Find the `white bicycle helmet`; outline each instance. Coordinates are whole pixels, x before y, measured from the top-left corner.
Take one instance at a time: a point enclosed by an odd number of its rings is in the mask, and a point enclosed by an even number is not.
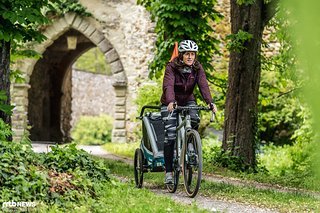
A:
[[[178,51],[182,53],[183,52],[191,51],[193,52],[197,52],[198,50],[198,46],[194,41],[190,40],[184,40],[180,42],[178,49]]]

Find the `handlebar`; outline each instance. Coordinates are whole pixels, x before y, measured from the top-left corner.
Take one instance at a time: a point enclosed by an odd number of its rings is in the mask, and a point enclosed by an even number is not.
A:
[[[180,111],[189,110],[198,110],[211,111],[211,108],[202,106],[176,106],[174,110]],[[147,106],[143,106],[141,110],[140,115],[139,117],[135,117],[138,119],[142,119],[145,109],[156,109],[161,110],[161,106],[157,106],[145,105]],[[213,111],[210,120],[210,122],[213,122],[215,120],[216,116],[216,115]]]
[[[188,110],[205,110],[207,111],[212,110],[208,107],[200,106],[178,106],[174,108],[179,111]]]
[[[146,110],[144,109],[156,109],[160,110],[162,108],[159,106],[155,106],[145,105],[147,106],[143,106],[141,110],[140,115],[140,116],[135,118],[140,119],[142,119],[144,111]]]
[[[211,111],[212,109],[208,107],[200,106],[179,106],[175,107],[175,110],[179,111],[190,110],[198,110]],[[215,112],[212,111],[212,116],[211,114],[210,122],[213,122],[215,120],[216,116]]]

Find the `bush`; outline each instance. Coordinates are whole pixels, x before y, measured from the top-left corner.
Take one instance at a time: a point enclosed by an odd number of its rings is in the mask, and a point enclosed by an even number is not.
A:
[[[281,147],[273,145],[273,144],[266,146],[262,148],[262,152],[259,157],[261,166],[265,167],[269,171],[271,175],[281,177],[279,176],[292,175],[296,175],[297,177],[306,176],[310,175],[311,171],[311,150],[310,144],[304,144],[299,142],[291,146],[285,145]]]
[[[311,165],[312,167],[312,162],[311,158],[313,154],[313,145],[314,134],[312,130],[312,126],[310,118],[310,112],[305,108],[301,107],[301,111],[296,115],[301,118],[300,126],[293,134],[291,138],[294,142],[292,145],[276,146],[272,144],[266,146],[262,148],[262,152],[260,155],[260,161],[261,165],[265,167],[271,174],[275,176],[296,175],[297,177],[304,176],[310,176],[312,172]]]
[[[214,163],[216,157],[221,151],[221,142],[216,139],[216,138],[212,136],[208,136],[202,139],[203,161],[207,162],[211,164]]]
[[[144,85],[141,87],[139,89],[136,101],[135,101],[138,107],[138,112],[139,114],[143,106],[147,105],[151,105],[160,106],[160,100],[162,92],[162,88],[161,83],[159,80],[156,82],[153,83],[155,84],[148,84]]]
[[[75,127],[72,131],[71,135],[74,140],[79,144],[94,145],[99,145],[104,144],[111,141],[111,137],[113,124],[113,118],[107,115],[101,115],[97,117],[91,116],[82,116],[79,120]]]

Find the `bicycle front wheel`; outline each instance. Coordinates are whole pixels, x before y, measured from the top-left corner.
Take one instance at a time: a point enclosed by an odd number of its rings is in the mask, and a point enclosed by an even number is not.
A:
[[[187,195],[192,198],[196,196],[199,190],[201,181],[202,173],[202,149],[201,140],[199,134],[196,130],[191,129],[187,132],[186,139],[186,143],[183,148],[182,153],[184,159],[183,160],[182,164],[184,180],[184,183]]]
[[[177,189],[179,182],[180,171],[180,167],[179,162],[177,158],[178,158],[178,149],[179,148],[175,147],[175,152],[173,162],[173,184],[167,184],[167,190],[171,193],[175,193]]]

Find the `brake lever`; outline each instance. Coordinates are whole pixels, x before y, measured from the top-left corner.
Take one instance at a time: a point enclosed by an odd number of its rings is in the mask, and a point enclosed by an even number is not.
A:
[[[212,114],[210,120],[211,124],[215,119],[216,121],[216,116],[215,112],[212,111]]]

